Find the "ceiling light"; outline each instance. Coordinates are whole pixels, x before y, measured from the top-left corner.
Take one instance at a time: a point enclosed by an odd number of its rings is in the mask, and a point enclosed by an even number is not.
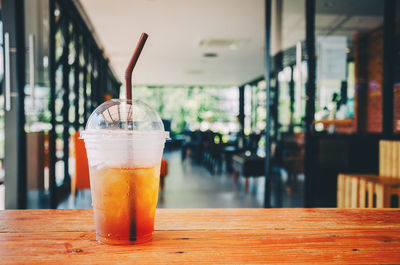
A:
[[[199,69],[194,69],[186,71],[187,74],[194,75],[203,74],[204,72],[203,70]]]
[[[209,52],[211,53],[205,53],[204,52],[203,57],[212,58],[218,57],[218,54],[216,53]]]
[[[238,49],[242,47],[250,41],[247,39],[227,39],[211,38],[209,39],[203,39],[199,41],[198,46],[202,47],[221,48],[228,48],[232,50],[234,50]]]

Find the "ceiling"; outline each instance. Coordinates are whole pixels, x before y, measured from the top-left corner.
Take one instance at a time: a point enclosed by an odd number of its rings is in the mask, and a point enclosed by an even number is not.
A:
[[[139,85],[199,85],[222,86],[240,85],[263,75],[264,71],[264,40],[265,36],[264,17],[264,0],[115,0],[111,1],[103,0],[79,0],[80,4],[89,19],[111,65],[122,81],[126,67],[142,32],[148,33],[149,37],[134,71],[133,76],[133,83]],[[218,57],[204,57],[204,53],[215,53]]]
[[[87,16],[96,35],[120,80],[123,80],[124,72],[133,51],[142,32],[148,32],[149,38],[134,71],[134,85],[198,85],[225,86],[240,85],[264,75],[265,24],[264,11],[264,0],[116,0],[112,1],[100,0],[75,0]],[[383,22],[383,1],[377,0],[318,0],[316,4],[316,36],[340,35],[348,38],[348,47],[351,51],[354,33],[370,30],[381,26]],[[271,50],[272,54],[295,46],[297,42],[305,40],[305,0],[272,0]],[[204,57],[204,53],[215,53],[218,57]]]
[[[335,35],[342,36],[346,36],[349,41],[348,45],[351,49],[355,32],[362,32],[377,28],[383,24],[383,1],[379,0],[318,0],[316,3],[316,14],[315,18],[316,36],[330,36]],[[305,0],[274,0],[272,3],[272,15],[271,34],[272,38],[271,51],[273,55],[281,51],[295,46],[297,42],[305,40],[306,33]],[[280,17],[276,14],[280,12],[283,14]],[[280,7],[276,2],[281,2]]]

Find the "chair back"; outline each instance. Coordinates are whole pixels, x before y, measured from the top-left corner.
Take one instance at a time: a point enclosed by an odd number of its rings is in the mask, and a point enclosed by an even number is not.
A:
[[[400,141],[382,140],[379,143],[379,176],[400,178]]]
[[[80,137],[80,133],[78,131],[74,133],[73,140],[74,147],[75,165],[75,174],[73,183],[74,187],[71,188],[78,190],[84,189],[88,189],[90,188],[90,184],[89,169],[87,156],[85,147],[84,140],[79,138]]]
[[[162,158],[160,172],[160,176],[163,177],[167,176],[168,174],[168,163],[166,159]]]

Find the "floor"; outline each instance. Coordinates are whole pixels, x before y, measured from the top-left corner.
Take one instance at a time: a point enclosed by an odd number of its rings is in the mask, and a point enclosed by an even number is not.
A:
[[[164,190],[159,193],[158,208],[165,208],[261,208],[264,204],[264,196],[265,178],[263,177],[249,179],[249,187],[247,193],[244,187],[245,179],[240,177],[236,182],[230,173],[211,174],[206,168],[199,164],[195,163],[189,158],[182,161],[180,151],[173,151],[165,153],[164,157],[168,160],[169,166],[169,174],[166,179]],[[291,185],[287,184],[287,175],[284,169],[274,168],[272,176],[270,199],[272,207],[304,207],[304,175],[298,175],[296,181]],[[72,196],[60,204],[58,208],[63,209],[80,209],[91,208],[91,197],[90,190],[79,191],[76,197]],[[36,193],[30,190],[28,204],[28,208],[49,208],[48,197],[45,193],[40,197]],[[0,185],[0,210],[5,208],[4,201],[5,189],[4,185]]]
[[[159,193],[158,208],[261,208],[264,204],[264,195],[265,177],[253,178],[249,179],[249,187],[247,193],[245,190],[245,179],[240,177],[236,182],[230,173],[212,174],[203,166],[195,163],[189,158],[182,161],[180,151],[167,152],[164,156],[169,164],[169,174],[166,179],[164,190]],[[282,169],[274,169],[270,198],[272,207],[303,207],[304,187],[304,175],[299,175],[292,186],[288,186],[286,172]],[[85,190],[78,193],[76,197],[71,196],[65,201],[59,205],[59,208],[64,209],[78,208],[77,209],[91,208],[90,190]]]

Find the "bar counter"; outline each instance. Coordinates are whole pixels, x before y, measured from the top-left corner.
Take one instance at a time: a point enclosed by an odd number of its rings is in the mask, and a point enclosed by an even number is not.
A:
[[[92,210],[10,210],[0,211],[0,263],[9,264],[17,263],[22,264],[88,264],[170,264],[174,263],[197,264],[275,264],[279,263],[294,264],[333,264],[337,263],[354,264],[400,264],[400,209],[394,209],[176,209],[157,209],[153,241],[139,245],[115,246],[99,244],[95,239],[95,231]]]

